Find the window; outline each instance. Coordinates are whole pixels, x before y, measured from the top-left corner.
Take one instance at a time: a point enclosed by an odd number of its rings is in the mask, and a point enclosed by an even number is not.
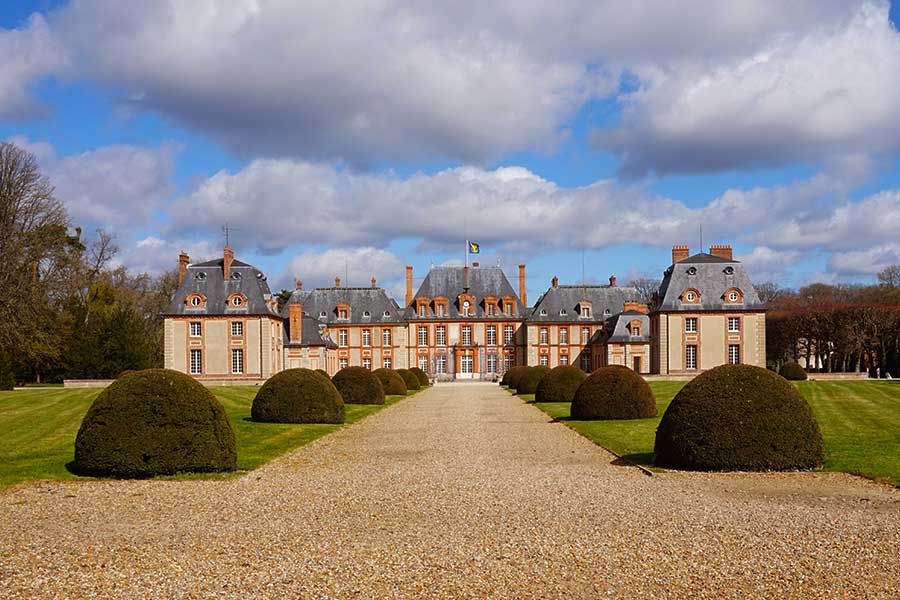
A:
[[[418,316],[421,317],[425,317],[426,315],[426,305],[424,304],[419,304],[418,307]]]
[[[436,364],[435,366],[437,374],[447,374],[447,355],[438,355],[436,358]]]
[[[446,326],[436,326],[436,346],[446,346]]]
[[[242,374],[244,369],[244,355],[242,349],[232,349],[231,353],[232,357],[232,374]]]
[[[238,307],[242,306],[243,304],[243,298],[240,296],[234,296],[231,302],[233,306]]]
[[[697,270],[695,266],[694,268],[693,266],[687,269],[687,274],[691,276],[693,276],[697,274]]]
[[[562,309],[559,311],[559,315],[562,316],[567,316],[567,311],[566,309]]]
[[[514,327],[510,325],[506,325],[504,328],[504,343],[507,345],[512,345],[514,338]]]
[[[546,309],[541,309],[539,313],[539,316],[547,316],[548,313],[547,313]]]
[[[724,269],[724,273],[727,275],[733,275],[734,273],[734,268],[730,266],[729,266]]]
[[[368,370],[371,370],[372,364],[372,362],[370,358],[365,358],[362,361],[362,367]]]
[[[486,306],[486,311],[488,316],[494,316],[495,312],[495,305],[492,303],[487,303]]]
[[[370,311],[364,311],[363,313],[363,317],[365,318],[369,318],[371,315]]]
[[[319,314],[320,318],[326,318],[327,316],[327,315],[326,311],[321,311]]]
[[[634,337],[640,337],[641,333],[641,327],[638,325],[631,325],[630,335]]]
[[[497,346],[497,327],[494,325],[488,325],[486,331],[486,341],[487,345],[492,346]]]
[[[689,317],[685,319],[685,333],[697,333],[697,327],[698,321],[696,317]]]
[[[371,346],[371,329],[362,329],[362,346],[367,347]]]
[[[728,317],[728,331],[733,333],[740,332],[740,317]]]
[[[190,322],[190,337],[201,337],[202,333],[202,326],[201,322]]]
[[[504,369],[508,371],[508,370],[514,366],[514,355],[510,354],[508,354],[504,356]]]
[[[348,367],[348,359],[344,358],[340,358],[342,359],[339,359],[339,369],[343,369]]]
[[[435,309],[436,307],[436,313],[437,315],[442,317],[446,315],[446,308],[444,304],[442,303],[437,303]]]
[[[592,365],[591,356],[586,353],[582,353],[580,360],[580,367],[583,372],[590,373],[592,370]]]
[[[196,307],[201,305],[201,301],[200,297],[196,296],[194,296],[190,298],[190,305]]]
[[[504,306],[505,310],[506,315],[511,315],[513,311],[513,304],[514,303],[506,301]]]
[[[463,313],[465,316],[469,316],[470,314],[471,303],[467,300],[466,299],[463,303]]]
[[[348,319],[348,310],[343,308],[338,311],[338,318],[340,319],[344,319],[344,320]]]
[[[348,330],[342,328],[339,332],[339,347],[348,347]]]
[[[198,375],[202,373],[202,351],[199,349],[190,349],[190,373],[193,375]]]
[[[383,314],[384,317],[390,317],[390,312],[388,311],[384,311]]]
[[[418,346],[428,346],[428,330],[427,326],[418,326]]]
[[[548,366],[548,356],[544,355],[541,355],[539,359],[539,365],[542,366]]]
[[[590,328],[586,327],[581,328],[581,341],[582,345],[588,345],[590,341]]]
[[[391,329],[382,329],[382,345],[386,347],[391,347]]]
[[[729,293],[728,298],[730,302],[738,302],[739,298],[739,296],[737,292],[733,291]]]
[[[231,337],[243,337],[243,321],[235,321],[231,323]]]
[[[549,335],[548,328],[542,326],[539,331],[539,343],[546,346],[549,342]]]
[[[472,341],[472,329],[470,325],[465,325],[461,327],[461,343],[466,346],[471,345]]]
[[[418,368],[427,373],[428,371],[428,358],[425,356],[420,356],[418,359]]]
[[[493,354],[489,354],[487,357],[487,372],[493,374],[497,373],[498,363],[498,359],[497,355]]]
[[[565,366],[569,364],[569,359],[567,355],[561,355],[559,359],[559,363],[561,366]]]
[[[568,337],[569,331],[567,327],[564,327],[559,330],[559,344],[569,344],[569,339]]]
[[[740,349],[739,345],[735,344],[728,345],[728,362],[733,365],[740,364]]]
[[[585,307],[582,307],[582,317],[589,318],[591,317],[591,307],[587,306],[583,306]]]
[[[691,370],[697,370],[697,345],[687,345],[685,351],[685,365],[686,369]]]
[[[473,356],[469,355],[464,355],[460,357],[460,372],[465,374],[469,374],[473,373],[473,367],[474,363]]]
[[[392,359],[389,357],[387,357],[383,359],[383,368],[390,369],[392,368]]]

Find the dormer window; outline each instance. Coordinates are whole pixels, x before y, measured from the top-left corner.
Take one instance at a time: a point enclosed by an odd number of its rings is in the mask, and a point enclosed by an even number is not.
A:
[[[347,319],[348,317],[348,312],[346,309],[342,309],[338,311],[338,315],[339,319]]]
[[[726,303],[731,304],[739,304],[743,302],[743,296],[740,290],[734,288],[727,290],[723,297]]]
[[[546,309],[541,309],[539,313],[540,316],[547,316],[548,313],[547,313]]]
[[[383,313],[383,317],[388,317],[390,316],[390,312],[388,311],[384,311]]]
[[[194,296],[190,298],[190,305],[195,307],[199,307],[201,304],[201,298],[198,296]]]
[[[592,304],[588,301],[582,301],[579,305],[579,313],[581,318],[591,318],[592,314]]]
[[[321,319],[322,318],[326,318],[327,316],[327,315],[326,311],[320,311],[319,315]]]
[[[724,269],[724,273],[727,275],[733,275],[734,273],[734,269],[732,266],[728,266]]]
[[[363,313],[363,317],[366,318],[370,318],[371,314],[369,311],[364,311]]]
[[[229,296],[226,302],[227,307],[232,308],[243,308],[247,302],[247,298],[242,294],[236,293]]]
[[[238,272],[233,272],[232,274],[231,272],[230,278],[233,280],[240,280],[241,278],[241,274]]]
[[[468,317],[471,313],[471,304],[469,300],[465,300],[463,303],[463,314]]]
[[[425,297],[416,298],[416,313],[419,318],[423,318],[427,316],[428,310],[429,299]]]
[[[697,268],[692,266],[687,269],[687,274],[691,276],[693,276],[697,274]]]
[[[562,309],[559,311],[559,315],[562,316],[567,316],[567,311],[566,309]]]
[[[207,276],[206,272],[200,271],[195,276],[196,279],[202,281],[206,280]]]
[[[336,306],[336,313],[339,320],[348,320],[350,312],[350,306],[346,304],[340,304]]]
[[[682,293],[682,299],[683,303],[690,304],[698,304],[700,301],[700,295],[698,291],[694,289],[689,289]]]

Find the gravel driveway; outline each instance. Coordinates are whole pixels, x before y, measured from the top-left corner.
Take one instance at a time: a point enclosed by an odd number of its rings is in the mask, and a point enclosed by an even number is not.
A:
[[[672,473],[649,477],[633,468],[613,465],[613,456],[494,385],[459,384],[438,386],[305,447],[239,479],[220,481],[118,481],[34,484],[0,493],[0,595],[4,598],[66,597],[253,598],[881,598],[900,596],[900,491],[842,474],[717,475]]]

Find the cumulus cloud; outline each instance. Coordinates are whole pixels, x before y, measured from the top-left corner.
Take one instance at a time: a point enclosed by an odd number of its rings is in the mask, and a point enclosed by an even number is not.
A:
[[[193,263],[202,262],[221,257],[222,249],[208,240],[186,240],[182,239],[170,240],[150,235],[121,247],[122,252],[115,258],[115,263],[126,266],[136,272],[156,274],[177,269],[178,263],[178,257],[181,252],[186,252]]]
[[[794,250],[778,250],[763,246],[757,246],[749,253],[735,256],[745,265],[753,281],[783,281],[791,270],[799,264],[805,257],[802,252]]]
[[[34,14],[22,28],[6,30],[0,29],[0,106],[0,117],[18,119],[40,116],[48,109],[34,100],[30,92],[33,85],[43,77],[51,74],[62,68],[67,63],[67,55],[65,50],[50,30],[45,19],[40,14]]]
[[[379,287],[389,287],[396,284],[404,275],[404,268],[401,259],[390,251],[369,246],[351,248],[333,248],[322,251],[310,249],[292,258],[278,283],[288,289],[293,289],[296,279],[302,279],[305,288],[320,286],[334,286],[336,276],[341,278],[343,287],[370,287],[372,277],[381,278],[375,280]]]
[[[883,270],[888,266],[900,264],[900,243],[887,243],[860,250],[853,250],[832,254],[828,262],[829,269],[840,275],[849,275],[853,276],[864,275],[874,275]]]

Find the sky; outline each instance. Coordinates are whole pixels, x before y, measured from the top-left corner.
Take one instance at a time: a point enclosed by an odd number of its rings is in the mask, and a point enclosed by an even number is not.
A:
[[[0,5],[0,138],[32,151],[75,225],[89,236],[101,229],[115,235],[121,265],[155,274],[175,267],[181,250],[198,260],[221,256],[226,223],[236,256],[266,271],[272,288],[334,284],[367,286],[372,276],[402,301],[405,264],[413,265],[417,281],[434,265],[463,263],[466,238],[481,244],[480,264],[502,266],[515,284],[519,263],[527,264],[528,298],[537,298],[555,274],[563,284],[659,276],[671,261],[671,245],[730,244],[755,281],[795,287],[814,282],[872,283],[878,270],[900,262],[900,44],[896,6],[875,0],[711,1],[587,0],[552,3],[515,0],[412,3],[404,1],[162,0],[133,3],[114,0],[9,0]]]

